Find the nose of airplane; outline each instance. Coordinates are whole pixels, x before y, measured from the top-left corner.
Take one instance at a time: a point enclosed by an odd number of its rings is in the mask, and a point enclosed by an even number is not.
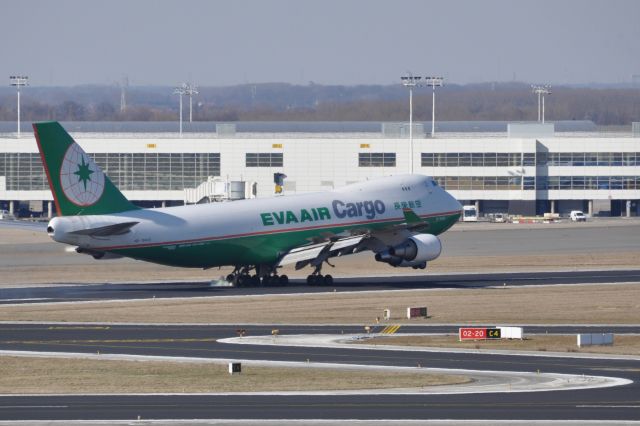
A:
[[[451,194],[444,190],[442,190],[444,194],[447,201],[446,202],[448,207],[448,211],[462,211],[463,207],[461,203],[454,197]]]

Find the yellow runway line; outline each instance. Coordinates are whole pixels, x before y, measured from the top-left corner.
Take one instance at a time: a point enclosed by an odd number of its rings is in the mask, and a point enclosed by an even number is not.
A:
[[[386,327],[381,331],[381,334],[393,334],[397,332],[400,328],[402,326],[398,325],[390,325]]]

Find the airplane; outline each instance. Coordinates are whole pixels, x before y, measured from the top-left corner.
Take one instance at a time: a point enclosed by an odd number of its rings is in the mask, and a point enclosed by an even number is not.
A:
[[[231,266],[235,269],[226,277],[234,286],[288,285],[288,277],[277,273],[282,265],[295,264],[296,271],[307,266],[313,268],[306,281],[311,285],[331,285],[334,277],[321,274],[322,266],[332,258],[365,251],[373,252],[375,260],[396,267],[423,269],[440,255],[442,248],[438,235],[449,229],[461,217],[462,205],[438,185],[433,178],[417,174],[383,177],[349,185],[332,191],[227,202],[144,209],[135,205],[128,200],[58,122],[33,123],[36,140],[58,214],[47,225],[47,233],[54,241],[74,246],[76,252],[91,255],[96,259],[129,258],[165,265],[208,269],[214,267]]]

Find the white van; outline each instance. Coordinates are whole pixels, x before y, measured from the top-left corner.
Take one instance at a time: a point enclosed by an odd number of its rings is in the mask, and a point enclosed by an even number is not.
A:
[[[478,218],[477,210],[475,206],[463,206],[463,214],[462,221],[465,222],[477,222]]]
[[[491,222],[498,223],[504,223],[507,221],[506,216],[506,214],[502,213],[495,213],[492,217]]]
[[[0,220],[16,220],[16,217],[8,211],[6,210],[0,210]]]
[[[587,216],[581,211],[575,210],[570,212],[570,217],[571,221],[575,222],[579,222],[583,221],[586,222],[587,218]]]

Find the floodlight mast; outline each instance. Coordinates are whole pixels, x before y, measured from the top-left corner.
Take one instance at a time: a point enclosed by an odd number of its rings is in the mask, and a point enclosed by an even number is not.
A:
[[[538,96],[538,122],[545,123],[545,98],[544,100],[545,95],[551,94],[550,85],[531,85],[532,92]]]
[[[179,95],[179,131],[180,137],[182,137],[183,129],[183,117],[182,113],[183,107],[183,101],[182,97],[187,93],[187,87],[188,87],[187,83],[184,83],[180,86],[175,88],[173,93]]]
[[[17,93],[17,137],[20,138],[21,136],[21,115],[20,88],[28,85],[28,76],[10,76],[10,85],[16,87]]]
[[[126,111],[126,92],[129,85],[129,81],[127,76],[124,76],[120,84],[121,93],[120,100],[120,112],[123,113]]]
[[[186,95],[189,96],[189,121],[191,124],[192,120],[192,103],[193,95],[195,95],[199,93],[197,89],[197,86],[191,83],[186,83],[185,92]]]
[[[414,158],[413,135],[413,108],[412,93],[414,88],[420,86],[419,82],[423,77],[410,75],[406,76],[401,76],[401,84],[409,89],[409,126],[410,124],[409,133],[409,173],[413,175],[414,169],[414,163],[413,158]]]
[[[431,137],[435,137],[435,87],[442,87],[444,81],[443,77],[435,77],[431,76],[429,77],[425,77],[425,85],[432,87],[432,124]]]

